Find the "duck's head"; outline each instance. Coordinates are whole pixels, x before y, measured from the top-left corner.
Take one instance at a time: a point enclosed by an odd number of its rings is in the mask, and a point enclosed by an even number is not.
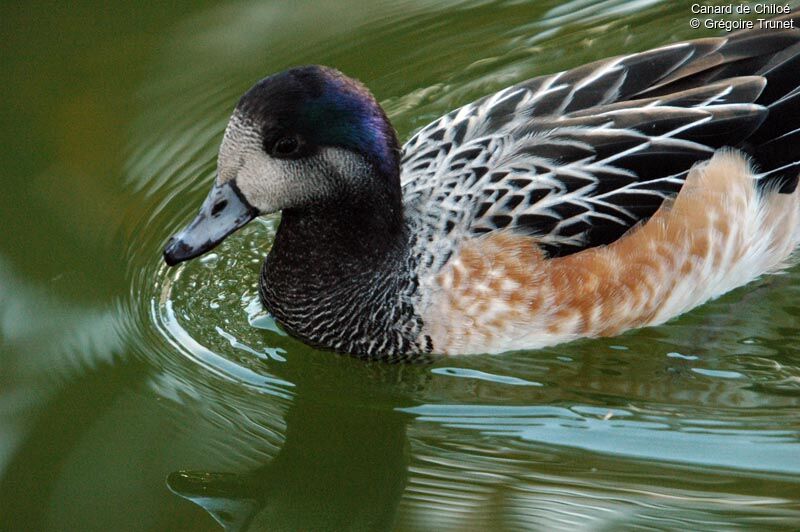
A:
[[[183,230],[170,239],[164,251],[164,259],[170,266],[196,257],[213,248],[229,235],[259,215],[290,209],[299,210],[349,204],[361,200],[374,203],[390,217],[400,216],[399,209],[399,150],[396,135],[384,112],[371,94],[363,85],[333,69],[318,65],[292,69],[261,80],[241,98],[227,126],[219,152],[216,179],[196,218]]]

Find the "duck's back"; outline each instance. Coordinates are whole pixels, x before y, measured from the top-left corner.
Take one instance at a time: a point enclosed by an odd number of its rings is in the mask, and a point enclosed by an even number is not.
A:
[[[795,186],[798,166],[795,147],[800,140],[796,126],[800,113],[800,30],[767,31],[763,30],[673,44],[645,52],[607,59],[564,72],[528,80],[455,110],[422,129],[403,146],[402,172],[404,199],[409,217],[429,225],[437,238],[452,232],[474,236],[504,228],[538,237],[547,256],[562,256],[616,240],[632,226],[652,216],[665,199],[676,195],[694,163],[708,159],[719,146],[739,147],[752,156],[767,181],[783,180],[787,192]]]
[[[646,222],[681,190],[693,165],[710,159],[720,147],[736,147],[751,157],[759,171],[757,189],[794,196],[800,162],[797,146],[800,142],[800,30],[742,32],[725,38],[701,39],[601,61],[569,71],[530,80],[460,108],[425,127],[405,145],[402,169],[405,215],[415,232],[423,297],[421,313],[452,314],[440,323],[457,323],[457,317],[469,314],[455,330],[437,333],[440,346],[444,335],[463,335],[475,320],[496,320],[494,334],[518,335],[547,301],[534,302],[534,295],[505,290],[514,285],[536,285],[534,265],[574,257],[572,267],[618,242],[617,249],[629,246],[622,237],[633,227]],[[713,290],[702,297],[661,307],[623,327],[653,323],[719,294]],[[499,317],[512,299],[525,299],[528,315],[514,331],[507,330],[509,316]],[[450,349],[454,352],[499,350],[532,346],[529,337],[524,345],[506,342],[498,346],[478,344]],[[577,317],[576,336],[619,332],[619,327],[579,332],[590,316]],[[741,157],[728,165],[751,182],[755,174]],[[455,292],[454,284],[466,289],[459,303],[441,303]],[[758,238],[758,233],[729,231],[731,238]],[[750,278],[776,265],[758,263]],[[759,209],[758,195],[752,195],[748,209]],[[684,239],[696,237],[677,229]],[[696,187],[709,180],[698,177]]]

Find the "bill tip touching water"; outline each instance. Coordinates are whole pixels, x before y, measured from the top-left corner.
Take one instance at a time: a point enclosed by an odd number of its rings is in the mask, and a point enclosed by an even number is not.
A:
[[[456,109],[420,130],[400,149],[396,134],[380,105],[363,85],[328,67],[297,67],[261,80],[241,98],[227,126],[219,153],[217,178],[196,219],[168,242],[163,256],[170,266],[203,254],[258,215],[282,211],[281,223],[261,271],[260,294],[264,306],[289,333],[314,346],[371,358],[406,359],[424,353],[467,354],[538,348],[579,338],[612,335],[637,327],[660,324],[761,275],[786,267],[800,240],[800,29],[767,31],[757,30],[673,44],[531,79]]]

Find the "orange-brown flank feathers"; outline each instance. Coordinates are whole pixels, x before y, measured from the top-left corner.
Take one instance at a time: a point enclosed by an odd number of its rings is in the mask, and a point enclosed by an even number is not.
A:
[[[766,273],[783,267],[800,239],[800,200],[797,192],[782,195],[769,190],[758,193],[750,166],[738,152],[720,151],[708,162],[695,166],[675,201],[665,203],[647,223],[632,230],[611,245],[592,248],[566,257],[546,259],[534,239],[507,231],[498,231],[464,241],[459,251],[430,282],[433,294],[423,318],[438,352],[453,354],[537,348],[581,337],[615,335],[632,328],[658,324]]]

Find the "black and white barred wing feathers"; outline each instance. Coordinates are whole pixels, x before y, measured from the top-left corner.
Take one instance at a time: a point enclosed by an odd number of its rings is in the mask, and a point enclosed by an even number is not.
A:
[[[773,104],[794,96],[790,93],[763,99],[767,83],[798,66],[798,53],[785,53],[787,48],[800,48],[798,32],[774,32],[680,43],[642,53],[613,58],[557,74],[532,79],[455,110],[422,129],[403,147],[402,176],[407,211],[438,234],[480,234],[504,228],[536,236],[549,256],[561,256],[616,240],[634,225],[650,217],[666,199],[679,191],[693,163],[707,159],[720,146],[739,146],[762,131]],[[762,143],[787,132],[774,130]]]

